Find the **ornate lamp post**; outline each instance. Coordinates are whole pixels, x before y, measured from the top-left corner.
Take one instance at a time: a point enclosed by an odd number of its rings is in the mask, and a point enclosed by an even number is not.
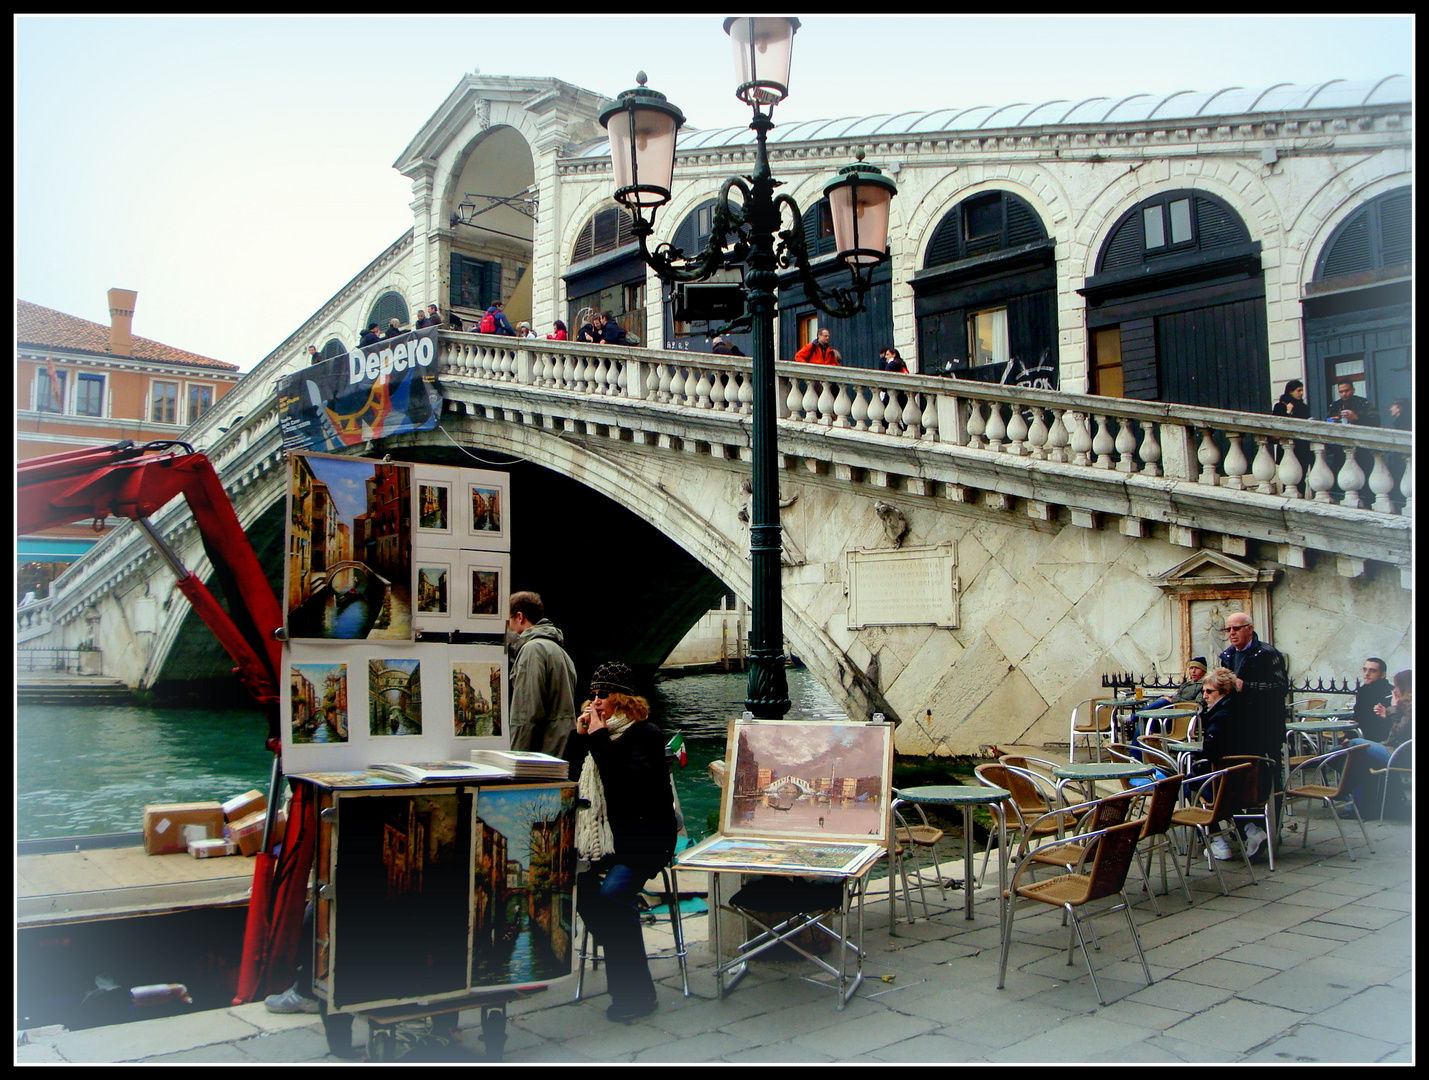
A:
[[[738,65],[736,97],[753,108],[750,127],[757,137],[754,173],[726,180],[717,201],[710,240],[702,252],[689,256],[665,242],[651,248],[656,210],[670,200],[677,133],[685,117],[665,96],[645,87],[645,73],[637,75],[638,87],[623,93],[600,117],[610,137],[617,201],[631,211],[643,258],[665,282],[702,282],[730,263],[746,263],[746,314],[734,324],[752,332],[753,420],[753,464],[751,521],[752,613],[747,709],[757,718],[781,718],[789,709],[782,627],[781,570],[782,531],[779,522],[774,320],[778,269],[797,268],[811,302],[832,317],[846,318],[863,310],[873,267],[886,258],[889,209],[896,185],[876,167],[859,162],[844,168],[825,185],[840,259],[851,271],[848,287],[825,289],[816,282],[804,242],[801,209],[789,195],[774,193],[781,184],[770,171],[767,147],[773,108],[788,95],[791,46],[799,19],[750,17],[725,20]],[[782,229],[786,210],[792,220]]]

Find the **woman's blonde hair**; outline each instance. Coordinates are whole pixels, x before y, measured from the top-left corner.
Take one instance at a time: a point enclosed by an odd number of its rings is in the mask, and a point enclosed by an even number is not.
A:
[[[1236,689],[1236,676],[1230,669],[1223,667],[1216,667],[1205,676],[1202,681],[1203,687],[1208,686],[1215,689],[1223,695],[1234,693]]]

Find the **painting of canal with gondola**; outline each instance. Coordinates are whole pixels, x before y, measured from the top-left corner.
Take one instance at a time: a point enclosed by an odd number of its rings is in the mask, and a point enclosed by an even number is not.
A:
[[[414,736],[423,734],[420,660],[414,659],[400,659],[382,658],[368,660],[369,694],[369,733],[373,736]]]
[[[291,639],[353,640],[412,640],[413,634],[411,605],[413,572],[411,479],[409,465],[315,454],[290,456],[286,608]]]
[[[484,787],[479,791],[473,828],[475,851],[473,879],[473,985],[490,988],[555,979],[571,973],[575,874],[574,834],[576,786],[569,784],[525,787]]]
[[[725,789],[720,832],[731,835],[881,842],[887,839],[888,802],[892,762],[891,725],[866,723],[740,720],[732,725],[727,759],[730,779]]]
[[[476,737],[502,736],[502,682],[504,662],[452,662],[452,692],[454,735],[459,738]]]
[[[347,676],[347,664],[291,664],[290,669],[291,743],[346,743],[349,737]]]

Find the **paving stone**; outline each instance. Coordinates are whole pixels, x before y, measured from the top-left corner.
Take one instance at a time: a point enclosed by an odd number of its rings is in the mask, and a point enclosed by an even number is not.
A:
[[[64,1033],[47,1040],[66,1061],[80,1063],[114,1063],[140,1060],[245,1038],[258,1033],[253,1026],[220,1009],[172,1017]]]
[[[1393,1045],[1315,1024],[1302,1024],[1292,1031],[1256,1050],[1244,1059],[1249,1063],[1373,1063],[1381,1060],[1395,1049]]]
[[[1022,1001],[1006,1004],[970,1018],[957,1029],[958,1038],[993,1049],[1001,1049],[1032,1037],[1067,1020],[1071,1014],[1039,1002]]]
[[[1166,1030],[1188,1018],[1189,1012],[1152,1005],[1134,1000],[1129,997],[1108,1004],[1101,1008],[1099,1015],[1110,1022],[1142,1028],[1144,1034]]]
[[[1277,973],[1279,969],[1235,961],[1223,956],[1201,962],[1179,972],[1175,978],[1234,991],[1239,991],[1271,977]]]
[[[814,1064],[832,1062],[838,1059],[805,1046],[796,1045],[791,1042],[781,1042],[734,1053],[727,1056],[724,1060],[731,1063],[804,1064]]]
[[[1241,1000],[1226,1001],[1167,1030],[1166,1036],[1227,1051],[1244,1052],[1298,1023],[1301,1015],[1288,1010]]]
[[[1365,989],[1367,984],[1355,977],[1348,965],[1317,959],[1280,973],[1239,991],[1238,997],[1304,1013],[1316,1014]]]
[[[1234,992],[1225,989],[1184,981],[1174,977],[1140,989],[1128,998],[1133,1002],[1157,1006],[1193,1014],[1212,1007],[1232,997]]]
[[[1411,998],[1408,993],[1388,987],[1371,987],[1315,1016],[1315,1023],[1393,1044],[1408,1044],[1412,1036]]]
[[[929,1033],[879,1048],[868,1055],[875,1060],[890,1063],[962,1063],[987,1061],[988,1048],[961,1041],[943,1034]]]
[[[813,1002],[806,995],[802,995],[805,1004],[792,1008],[786,1008],[748,1017],[737,1022],[720,1025],[720,1030],[755,1044],[770,1044],[790,1039],[795,1034],[822,1030],[874,1012],[884,1013],[883,1008],[857,996],[850,1000],[842,1012],[837,1009],[833,992],[822,991]],[[788,993],[814,992],[815,988],[799,984],[798,989],[791,985]]]
[[[65,1060],[52,1045],[42,1044],[26,1044],[17,1046],[14,1060],[16,1064],[41,1064],[64,1063]]]
[[[1204,1063],[1208,1064],[1239,1061],[1243,1059],[1240,1053],[1171,1037],[1164,1034],[1147,1040],[1146,1045],[1169,1054],[1176,1060],[1189,1063]]]
[[[820,1031],[797,1036],[791,1041],[835,1056],[838,1060],[846,1060],[851,1056],[865,1054],[887,1045],[933,1031],[938,1026],[928,1019],[887,1012],[883,1012],[854,1019]]]
[[[721,1061],[725,1055],[752,1048],[750,1043],[738,1038],[721,1032],[706,1032],[683,1039],[671,1039],[636,1054],[634,1060],[640,1063],[654,1062],[677,1063],[707,1063]]]
[[[242,1041],[236,1044],[250,1060],[267,1062],[292,1062],[320,1060],[328,1055],[328,1043],[321,1027],[303,1027],[275,1033],[266,1033]]]
[[[1085,1061],[1090,1055],[1143,1042],[1148,1035],[1145,1031],[1106,1020],[1098,1016],[1069,1018],[1054,1028],[988,1054],[988,1060],[997,1062]]]
[[[151,1056],[144,1059],[146,1064],[151,1063],[158,1065],[193,1063],[216,1064],[253,1064],[255,1059],[246,1052],[239,1043],[218,1043],[216,1044],[174,1053]],[[290,1058],[283,1059],[290,1062],[310,1059]]]
[[[1372,908],[1358,902],[1327,913],[1319,917],[1317,921],[1344,925],[1367,930],[1377,930],[1384,929],[1406,918],[1406,913],[1378,908]]]

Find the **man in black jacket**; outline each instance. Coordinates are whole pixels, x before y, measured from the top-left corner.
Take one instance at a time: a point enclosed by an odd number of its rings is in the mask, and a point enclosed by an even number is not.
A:
[[[1392,686],[1387,676],[1387,663],[1379,657],[1370,657],[1362,665],[1362,683],[1356,690],[1353,721],[1360,729],[1362,736],[1369,741],[1382,743],[1387,738],[1392,722],[1387,716],[1382,718],[1375,711],[1375,706],[1383,704],[1388,710],[1392,699]]]
[[[1269,766],[1258,770],[1257,801],[1264,803],[1272,789],[1278,790],[1285,733],[1289,680],[1283,655],[1255,635],[1251,615],[1236,611],[1228,617],[1224,629],[1230,644],[1218,657],[1218,664],[1236,675],[1236,692],[1232,697],[1235,721],[1242,733],[1247,751],[1269,758]],[[1253,836],[1247,829],[1247,854],[1255,854],[1265,836]]]
[[[377,331],[379,324],[371,321],[361,335],[359,343],[359,348],[366,348],[374,344],[380,339]]]

